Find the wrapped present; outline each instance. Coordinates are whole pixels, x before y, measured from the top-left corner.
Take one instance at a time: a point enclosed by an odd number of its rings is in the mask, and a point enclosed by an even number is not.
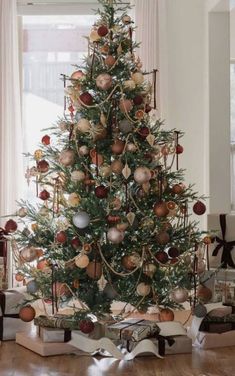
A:
[[[208,215],[208,229],[211,231],[216,232],[215,242],[209,245],[209,268],[217,268],[221,266],[223,268],[235,268],[235,215],[229,214],[221,214],[219,215]]]
[[[67,342],[71,340],[71,330],[65,329],[67,330],[54,328],[49,328],[38,326],[37,327],[37,333],[40,338],[41,338],[43,342]]]
[[[17,288],[14,290],[10,290],[0,291],[0,340],[11,340],[15,339],[16,333],[18,331],[26,330],[30,329],[31,325],[30,323],[25,323],[19,319],[19,315],[20,305],[24,302],[26,293],[26,288]]]
[[[46,328],[68,329],[71,330],[79,330],[79,321],[75,320],[73,315],[69,315],[57,314],[53,316],[49,316],[41,315],[39,316],[34,319],[34,324],[41,327]]]
[[[208,349],[217,348],[221,347],[234,346],[235,344],[235,332],[233,329],[232,331],[228,331],[223,333],[217,333],[199,332],[194,342],[194,346],[199,348]]]
[[[147,320],[133,319],[125,320],[120,322],[106,326],[105,334],[108,338],[116,340],[117,339],[122,339],[132,341],[139,341],[142,339],[158,334],[160,330],[157,322]]]

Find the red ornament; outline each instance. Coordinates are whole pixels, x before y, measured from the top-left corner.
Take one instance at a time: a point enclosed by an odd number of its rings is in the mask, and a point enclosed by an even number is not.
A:
[[[152,107],[148,104],[146,104],[145,108],[145,112],[148,113],[152,110]]]
[[[55,238],[56,242],[63,244],[67,241],[67,235],[65,231],[60,231],[56,234]]]
[[[178,248],[174,247],[172,247],[168,249],[168,253],[169,257],[174,258],[178,257],[180,253]]]
[[[38,162],[37,167],[38,171],[41,173],[46,173],[49,169],[49,164],[46,160],[42,160]]]
[[[102,199],[107,197],[108,193],[108,188],[102,185],[99,186],[95,188],[95,193],[96,197]]]
[[[16,231],[18,226],[17,227],[17,223],[13,220],[11,219],[7,221],[5,225],[5,229],[7,233],[11,233]]]
[[[50,143],[50,136],[48,135],[44,135],[41,140],[41,142],[45,145],[49,145]]]
[[[176,147],[176,151],[175,149],[176,154],[182,154],[184,150],[183,146],[182,146],[178,144]]]
[[[203,215],[205,213],[206,209],[206,207],[204,203],[200,201],[198,201],[194,204],[193,208],[193,212],[198,215]]]
[[[37,264],[37,269],[42,270],[49,267],[48,261],[45,259],[40,260]]]
[[[89,106],[93,104],[93,98],[91,94],[87,92],[85,92],[81,94],[80,97],[79,97],[82,104]]]
[[[141,105],[143,102],[143,97],[140,95],[136,95],[133,99],[133,103],[136,105]]]
[[[39,197],[41,199],[45,201],[50,198],[50,193],[46,190],[44,190],[40,192]]]
[[[82,244],[79,238],[78,237],[74,237],[71,241],[71,244],[74,249],[78,249]]]
[[[149,134],[150,133],[149,128],[144,126],[145,127],[140,128],[138,131],[139,136],[144,140],[146,139]]]
[[[108,29],[105,25],[101,25],[98,29],[97,32],[100,37],[103,37],[107,35],[108,33]]]
[[[155,256],[155,257],[157,260],[158,261],[163,264],[167,263],[168,259],[168,257],[167,253],[163,251],[160,251],[156,253]]]
[[[80,330],[84,333],[87,334],[91,333],[94,329],[95,328],[94,324],[91,320],[85,319],[83,320],[81,320],[79,326]]]
[[[112,224],[116,223],[120,221],[120,216],[108,215],[107,218],[108,223]]]
[[[25,322],[29,322],[33,320],[34,319],[36,314],[35,310],[32,306],[28,305],[29,306],[22,307],[19,312],[19,316],[21,320]]]

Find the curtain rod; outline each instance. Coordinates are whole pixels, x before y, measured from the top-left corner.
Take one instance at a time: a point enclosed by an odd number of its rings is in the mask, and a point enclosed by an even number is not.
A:
[[[95,2],[87,3],[79,3],[75,1],[73,2],[67,2],[65,3],[61,2],[57,3],[52,1],[46,1],[44,2],[28,2],[22,3],[24,2],[18,2],[18,5],[28,6],[49,5],[67,5],[65,6],[72,5],[97,5],[99,4]],[[119,5],[128,5],[131,3],[127,2],[122,2],[118,3],[115,4]]]

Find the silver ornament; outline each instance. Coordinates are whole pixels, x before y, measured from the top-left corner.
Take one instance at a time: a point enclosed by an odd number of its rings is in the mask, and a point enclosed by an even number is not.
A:
[[[187,289],[183,288],[177,288],[172,291],[171,296],[172,300],[173,300],[177,303],[185,303],[183,302],[187,301],[189,294]]]
[[[27,292],[30,294],[34,294],[38,291],[39,287],[36,281],[34,280],[32,280],[28,282],[26,286]]]
[[[72,222],[73,220],[73,223],[77,228],[82,229],[86,228],[89,224],[90,222],[90,218],[89,214],[84,211],[81,211],[77,213],[73,216]]]
[[[110,242],[114,244],[118,244],[121,243],[124,238],[124,233],[116,228],[117,227],[112,227],[108,230],[107,235],[107,237]]]

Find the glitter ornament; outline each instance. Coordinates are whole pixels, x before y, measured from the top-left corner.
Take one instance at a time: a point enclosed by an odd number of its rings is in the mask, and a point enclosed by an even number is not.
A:
[[[90,222],[90,218],[88,214],[89,213],[83,212],[85,211],[81,211],[77,213],[73,216],[73,223],[77,228],[82,229],[86,228],[89,224]]]
[[[137,285],[136,291],[139,296],[146,296],[150,294],[151,290],[151,286],[143,282]]]
[[[40,173],[44,173],[48,172],[49,168],[49,163],[47,161],[43,160],[39,161],[37,164],[37,168]]]
[[[203,215],[206,211],[206,207],[204,203],[200,201],[197,201],[193,206],[193,212],[198,215]]]
[[[67,201],[69,205],[69,206],[73,207],[77,207],[80,203],[81,201],[81,197],[76,193],[74,192],[70,194],[67,200]]]
[[[133,270],[138,267],[140,267],[141,263],[141,258],[139,254],[135,252],[132,253],[132,254],[124,256],[121,261],[121,262],[123,266],[126,270]]]
[[[78,151],[81,156],[85,156],[89,154],[89,148],[85,145],[83,145],[79,147]]]
[[[95,327],[94,323],[90,320],[86,319],[87,320],[83,319],[85,320],[81,320],[79,324],[79,328],[84,334],[88,334],[92,332],[93,331]]]
[[[151,263],[147,263],[143,265],[143,273],[148,276],[148,277],[153,278],[153,276],[155,273],[157,269],[156,265]]]
[[[71,149],[65,149],[60,153],[59,160],[60,164],[61,164],[65,167],[69,167],[73,165],[75,161],[75,154],[73,150]]]
[[[84,119],[86,118],[82,118],[78,121],[77,125],[77,129],[82,133],[85,133],[90,131],[91,127],[91,125],[89,121],[90,120]]]
[[[44,190],[39,193],[39,198],[44,201],[48,200],[50,197],[50,193],[46,190]]]
[[[162,264],[163,264],[167,263],[168,259],[168,256],[166,252],[162,251],[158,251],[155,255],[156,260],[160,262]]]
[[[37,161],[42,159],[43,154],[42,150],[39,149],[34,152],[34,157],[36,161],[37,159]]]
[[[122,164],[121,160],[114,160],[111,164],[111,169],[113,173],[117,174],[121,174],[124,167],[123,162]]]
[[[149,182],[149,181],[151,178],[151,171],[146,167],[139,167],[135,170],[134,175],[134,177],[135,181],[139,184],[143,184]]]
[[[125,120],[121,120],[118,125],[119,129],[123,134],[127,134],[133,131],[133,126],[131,122],[127,119],[123,119]]]
[[[60,231],[56,234],[55,239],[55,241],[62,244],[66,243],[67,239],[67,235],[65,231]]]
[[[96,83],[97,87],[101,89],[102,90],[107,90],[111,88],[112,84],[112,77],[107,73],[103,73],[99,75],[98,76],[96,79]]]
[[[139,106],[140,105],[143,103],[143,97],[141,95],[137,95],[133,98],[133,102],[134,104]]]
[[[134,90],[136,86],[136,82],[135,84],[134,80],[126,80],[126,82],[125,80],[123,84],[124,88],[125,89],[130,90]]]
[[[17,215],[22,218],[26,216],[28,212],[27,208],[22,207],[17,211]]]
[[[202,304],[201,303],[197,304],[194,308],[193,313],[196,317],[201,318],[205,317],[207,314],[207,308]]]
[[[91,106],[93,103],[93,98],[91,94],[87,92],[82,93],[79,97],[79,99],[82,105]]]
[[[78,237],[74,237],[71,241],[71,244],[74,249],[78,249],[80,248],[82,244],[79,238]]]
[[[156,236],[156,239],[157,243],[161,245],[165,245],[170,242],[170,234],[169,236],[168,232],[164,231],[159,232]]]
[[[133,143],[127,143],[126,147],[126,151],[131,152],[135,152],[137,150],[137,146]]]
[[[20,258],[25,262],[30,262],[34,261],[38,258],[37,249],[34,247],[24,247],[20,252]]]
[[[101,185],[95,188],[95,194],[97,198],[102,199],[107,197],[108,195],[108,188],[102,185]]]
[[[106,164],[102,166],[101,165],[99,172],[102,177],[109,177],[111,175],[112,171],[111,166],[107,164]]]
[[[183,193],[184,189],[182,185],[178,184],[174,184],[176,185],[173,185],[172,190],[173,193],[178,194],[179,194]]]
[[[107,237],[110,242],[114,244],[118,244],[122,242],[124,238],[124,233],[116,228],[117,227],[112,227],[108,230],[107,235]]]
[[[100,37],[103,37],[107,35],[109,31],[107,27],[108,26],[102,25],[98,28],[97,32]]]
[[[84,172],[82,171],[76,170],[72,172],[71,173],[71,180],[74,182],[82,182],[85,178],[86,176]]]

